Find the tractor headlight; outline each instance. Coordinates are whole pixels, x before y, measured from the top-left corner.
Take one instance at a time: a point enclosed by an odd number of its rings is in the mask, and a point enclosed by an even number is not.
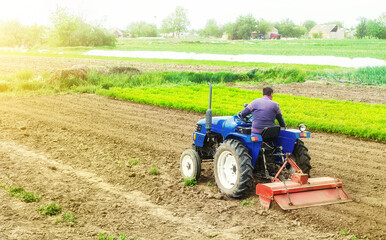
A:
[[[304,124],[300,124],[298,127],[301,132],[307,131],[306,130],[306,125]]]

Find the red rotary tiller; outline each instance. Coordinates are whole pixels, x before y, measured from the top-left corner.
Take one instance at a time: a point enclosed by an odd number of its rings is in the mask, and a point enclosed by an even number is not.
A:
[[[342,188],[342,182],[336,178],[327,177],[309,178],[308,174],[304,174],[294,161],[291,158],[291,154],[286,154],[286,158],[284,163],[273,179],[272,177],[272,183],[260,184],[256,185],[256,193],[260,198],[261,206],[266,209],[270,208],[271,201],[275,200],[282,209],[287,210],[332,204],[352,201]],[[291,175],[291,180],[280,181],[278,177],[288,162],[296,171],[296,172]]]

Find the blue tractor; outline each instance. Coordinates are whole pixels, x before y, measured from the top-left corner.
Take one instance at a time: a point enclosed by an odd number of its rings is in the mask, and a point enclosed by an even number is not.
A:
[[[194,178],[199,179],[201,171],[201,164],[202,160],[209,160],[214,162],[214,178],[219,191],[228,197],[233,198],[242,198],[251,187],[254,176],[256,177],[279,181],[284,184],[280,185],[284,192],[291,183],[288,181],[294,173],[300,174],[302,179],[308,179],[311,167],[308,151],[301,139],[310,137],[310,133],[306,131],[305,124],[300,124],[298,129],[282,129],[278,126],[267,127],[261,134],[251,134],[251,130],[252,116],[242,119],[236,115],[232,116],[226,116],[212,117],[211,105],[212,87],[209,82],[209,107],[206,113],[206,118],[198,121],[196,129],[193,133],[193,147],[184,151],[180,158],[180,162],[181,174],[183,178]],[[335,183],[335,188],[338,189],[336,180],[329,179]],[[272,193],[267,198],[273,199]],[[290,162],[286,161],[289,156],[291,157]],[[288,206],[292,203],[289,199]],[[320,185],[320,180],[316,188]],[[306,183],[299,185],[304,186]]]

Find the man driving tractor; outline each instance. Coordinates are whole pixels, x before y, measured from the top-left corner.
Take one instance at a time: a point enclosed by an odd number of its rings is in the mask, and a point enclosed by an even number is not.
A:
[[[263,97],[253,100],[247,107],[237,114],[239,118],[244,118],[252,112],[253,119],[251,131],[255,134],[261,134],[265,127],[275,126],[275,119],[277,119],[279,123],[280,127],[285,128],[285,123],[278,103],[277,103],[272,100],[273,96],[273,89],[269,87],[265,87],[263,90]]]

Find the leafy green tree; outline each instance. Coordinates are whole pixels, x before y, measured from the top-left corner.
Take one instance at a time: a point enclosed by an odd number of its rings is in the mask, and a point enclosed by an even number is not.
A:
[[[223,33],[222,29],[218,26],[217,22],[213,19],[209,19],[206,24],[204,29],[200,30],[199,33],[201,36],[208,37],[212,36],[213,37],[217,37],[217,38],[221,37]]]
[[[23,25],[18,21],[10,21],[0,22],[0,46],[6,46],[10,47],[21,46],[31,47],[45,43],[45,39],[43,37],[46,30],[45,26],[40,26],[36,25],[28,26]]]
[[[222,28],[224,32],[225,32],[229,35],[233,29],[233,27],[234,23],[230,22],[229,22],[225,24],[224,24]]]
[[[85,22],[84,20],[68,12],[68,10],[59,6],[54,13],[50,17],[53,26],[50,33],[50,39],[53,44],[60,46],[101,46],[105,45],[110,46],[114,46],[116,42],[115,36],[107,32],[107,30],[99,26],[94,26]]]
[[[72,46],[75,39],[72,39],[72,34],[77,28],[77,19],[74,15],[70,14],[68,10],[65,8],[61,7],[57,7],[56,11],[50,16],[51,23],[53,24],[53,29],[52,29],[50,37],[51,37],[51,41],[55,42],[57,45],[62,46]]]
[[[143,21],[139,22],[135,22],[130,24],[128,28],[128,32],[135,37],[155,37],[158,35],[158,31],[156,25],[154,24],[150,24]]]
[[[11,47],[18,46],[22,46],[24,37],[25,27],[18,21],[8,21],[4,22],[0,22],[0,46],[6,46]]]
[[[187,16],[187,10],[180,6],[177,6],[174,12],[167,17],[167,18],[163,19],[162,24],[161,31],[164,33],[173,33],[173,36],[178,37],[182,34],[180,33],[187,31],[187,29],[190,24],[190,22]]]
[[[263,19],[262,19],[258,22],[257,31],[257,32],[262,34],[266,34],[272,30],[273,26],[273,24]]]
[[[374,20],[370,20],[365,18],[359,18],[360,22],[356,27],[356,32],[355,36],[360,39],[365,37],[382,39],[386,39],[386,20],[385,22],[386,17],[384,16],[386,15],[384,12],[379,18]]]
[[[311,20],[307,20],[301,25],[306,28],[308,32],[316,25],[316,22]]]
[[[305,27],[294,25],[296,24],[292,21],[288,19],[287,19],[275,24],[275,25],[282,37],[288,37],[297,38],[303,35],[307,32],[307,29]]]
[[[45,44],[47,40],[45,37],[45,33],[46,33],[48,29],[44,26],[40,26],[35,24],[36,25],[34,25],[27,27],[25,35],[25,45],[29,47]]]
[[[386,27],[386,12],[385,12],[383,13],[382,13],[380,17],[378,19],[379,22],[382,23],[383,27]]]
[[[239,16],[235,23],[229,24],[226,26],[227,30],[227,32],[229,35],[231,39],[250,39],[251,37],[251,33],[255,31],[257,31],[258,21],[250,14],[243,16]]]
[[[382,22],[375,20],[369,20],[367,23],[367,32],[366,32],[368,37],[380,39],[386,39],[386,26],[383,25]]]
[[[356,28],[356,32],[355,36],[360,39],[365,37],[367,34],[367,19],[365,18],[360,18],[360,22],[357,26]]]

